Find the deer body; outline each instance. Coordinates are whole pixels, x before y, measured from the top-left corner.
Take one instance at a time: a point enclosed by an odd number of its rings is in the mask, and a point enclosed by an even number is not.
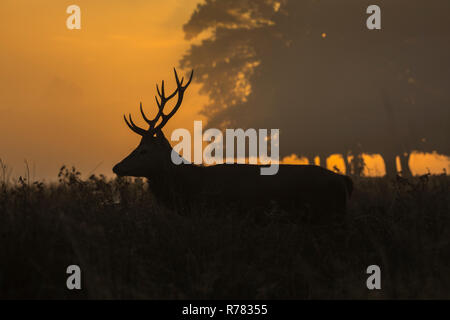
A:
[[[253,208],[266,207],[274,204],[281,209],[288,210],[308,205],[314,208],[344,210],[352,190],[352,184],[349,178],[334,173],[318,166],[302,165],[281,165],[277,175],[263,176],[259,174],[260,166],[256,165],[228,165],[224,164],[207,167],[188,165],[181,165],[166,176],[167,180],[162,179],[150,180],[150,185],[155,194],[167,204],[173,203],[177,199],[188,199],[197,202],[211,202],[217,205],[234,203],[240,206]],[[176,195],[176,199],[165,199],[165,195]]]
[[[310,165],[280,165],[278,173],[274,175],[260,175],[260,165],[230,164],[207,166],[201,166],[190,164],[183,164],[175,165],[171,160],[172,148],[161,130],[170,117],[174,114],[181,104],[183,94],[192,79],[192,72],[187,85],[183,86],[175,72],[175,76],[177,83],[177,90],[166,99],[164,92],[164,81],[161,90],[157,89],[160,99],[157,103],[159,110],[158,115],[152,120],[147,119],[141,107],[141,112],[144,119],[151,127],[147,130],[137,127],[130,118],[125,120],[130,129],[142,136],[141,142],[133,152],[113,168],[113,172],[120,176],[148,177],[149,185],[158,200],[169,206],[182,202],[190,201],[201,202],[209,201],[218,205],[222,203],[234,203],[251,207],[266,206],[273,203],[282,208],[289,209],[303,206],[340,211],[345,209],[353,188],[351,179],[318,166]],[[178,92],[178,102],[169,115],[163,113],[164,104],[176,94]],[[156,125],[161,117],[161,125]]]

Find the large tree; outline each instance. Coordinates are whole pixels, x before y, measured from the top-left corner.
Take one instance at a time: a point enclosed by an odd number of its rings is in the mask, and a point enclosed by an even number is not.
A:
[[[370,30],[366,29],[366,8],[372,3],[359,0],[295,0],[208,0],[199,5],[184,28],[187,39],[193,39],[203,34],[205,39],[198,44],[193,44],[181,62],[182,66],[195,68],[204,93],[210,96],[211,103],[202,110],[209,120],[208,125],[212,127],[237,127],[280,128],[280,150],[282,156],[294,154],[311,158],[317,155],[322,159],[333,153],[343,154],[345,161],[348,153],[356,154],[360,152],[382,154],[385,161],[387,174],[396,174],[395,157],[400,156],[403,174],[409,174],[408,157],[413,150],[426,151],[434,150],[449,155],[449,95],[446,91],[450,83],[450,60],[444,58],[450,54],[449,20],[443,15],[450,11],[450,2],[442,0],[427,3],[417,0],[382,1],[382,30]]]

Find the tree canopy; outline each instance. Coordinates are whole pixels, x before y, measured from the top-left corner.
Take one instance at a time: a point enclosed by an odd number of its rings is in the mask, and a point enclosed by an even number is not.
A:
[[[211,103],[203,108],[210,127],[280,128],[280,151],[282,156],[292,155],[305,156],[356,153],[380,153],[386,159],[414,151],[436,151],[446,155],[450,154],[450,96],[447,92],[450,82],[450,18],[450,2],[443,0],[428,2],[413,0],[381,1],[381,30],[369,30],[366,26],[366,8],[372,3],[364,0],[207,0],[198,6],[184,27],[186,39],[204,38],[199,44],[193,44],[181,61],[182,67],[195,68],[198,80],[202,85],[201,93],[209,95]]]

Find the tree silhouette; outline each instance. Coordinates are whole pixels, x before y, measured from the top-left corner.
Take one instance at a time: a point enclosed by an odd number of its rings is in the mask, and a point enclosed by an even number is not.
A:
[[[294,154],[312,159],[318,155],[323,165],[328,154],[342,154],[349,173],[348,155],[360,152],[383,155],[388,176],[397,174],[395,159],[400,156],[402,175],[411,175],[408,160],[412,151],[435,151],[449,155],[449,95],[445,92],[450,83],[450,62],[447,58],[450,52],[450,24],[445,15],[450,9],[449,1],[439,0],[429,4],[416,0],[408,1],[382,2],[382,30],[368,30],[365,25],[368,1],[345,0],[341,1],[245,0],[207,0],[197,8],[184,28],[187,40],[205,35],[200,44],[193,44],[181,61],[182,67],[195,68],[202,86],[201,93],[207,94],[212,102],[203,109],[210,127],[237,127],[280,128],[280,147],[281,157]]]

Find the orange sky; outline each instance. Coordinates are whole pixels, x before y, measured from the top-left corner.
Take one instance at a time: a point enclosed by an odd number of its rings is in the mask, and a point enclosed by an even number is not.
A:
[[[74,165],[86,175],[93,172],[112,175],[111,168],[137,145],[139,137],[131,132],[123,123],[122,114],[131,112],[140,124],[138,107],[141,100],[149,113],[154,111],[155,83],[164,78],[169,88],[174,86],[172,70],[189,46],[182,33],[182,25],[187,21],[199,0],[95,0],[56,1],[52,0],[1,0],[0,8],[0,158],[13,168],[13,176],[24,175],[24,159],[34,168],[35,179],[55,179],[61,164]],[[183,127],[191,129],[194,120],[203,119],[197,113],[208,99],[197,94],[199,86],[192,84],[181,109],[165,128],[166,136],[175,128]],[[429,167],[432,172],[442,172],[442,167],[450,171],[449,159],[445,157],[413,155],[413,173],[425,173]],[[80,5],[82,16],[82,30],[68,30],[66,26],[66,8],[72,4]],[[368,159],[369,173],[384,172],[382,161]],[[338,157],[329,157],[329,166],[340,165]]]

